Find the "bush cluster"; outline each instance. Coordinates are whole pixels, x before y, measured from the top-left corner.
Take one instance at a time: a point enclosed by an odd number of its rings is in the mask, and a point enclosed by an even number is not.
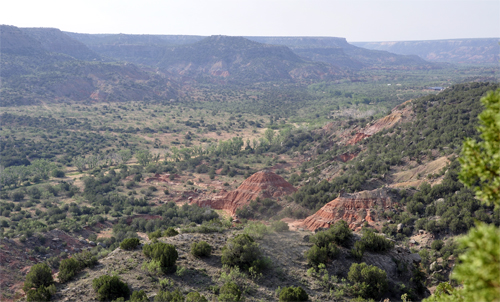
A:
[[[338,257],[340,250],[337,245],[333,243],[330,243],[326,246],[320,247],[314,244],[310,249],[305,252],[305,256],[307,260],[309,265],[313,266],[317,266],[320,264],[325,264],[328,262],[328,258],[332,260]]]
[[[130,295],[130,290],[127,284],[123,282],[116,276],[103,275],[99,277],[92,280],[92,285],[93,289],[96,294],[99,301],[110,301],[114,300],[118,298],[123,298],[128,299]]]
[[[310,242],[314,243],[313,247],[304,253],[308,261],[308,264],[312,266],[317,266],[322,263],[326,264],[329,259],[335,259],[340,254],[340,248],[336,245],[342,245],[346,246],[352,236],[352,232],[346,222],[341,219],[328,229],[317,233],[309,238]]]
[[[193,242],[191,246],[191,254],[197,257],[206,257],[210,256],[212,248],[211,247],[208,243],[204,241],[199,241],[201,242]]]
[[[235,302],[240,301],[241,297],[241,291],[236,283],[232,282],[226,282],[220,289],[219,297],[218,297],[220,302]]]
[[[293,287],[286,287],[281,290],[279,294],[279,302],[284,302],[307,301],[309,297],[308,296],[308,295],[304,289],[300,287],[295,287],[291,286]]]
[[[258,244],[254,242],[253,238],[248,235],[244,234],[240,234],[235,237],[231,239],[229,239],[227,244],[223,247],[222,251],[222,255],[221,259],[223,264],[231,266],[237,266],[245,270],[249,270],[251,268],[256,271],[259,271],[263,269],[267,266],[266,259],[262,258],[262,253],[260,249]]]
[[[159,262],[161,268],[165,271],[167,271],[174,267],[178,257],[178,253],[176,249],[173,245],[160,242],[156,242],[156,243],[143,246],[143,252],[145,256]]]
[[[97,257],[93,255],[90,251],[84,251],[79,253],[74,254],[72,258],[65,259],[60,262],[58,278],[60,282],[64,283],[70,280],[80,271],[87,267],[93,268],[98,262]]]
[[[353,283],[352,288],[353,293],[360,296],[364,298],[369,298],[378,299],[384,294],[387,289],[387,277],[386,272],[375,266],[365,264],[367,263],[356,264],[358,263],[353,263],[350,268],[348,275],[348,280]]]
[[[52,272],[48,265],[44,263],[40,263],[34,265],[30,270],[26,277],[23,287],[24,292],[27,294],[27,301],[48,301],[55,292],[54,279],[53,281]]]
[[[177,302],[184,302],[184,297],[180,291],[181,290],[177,289],[171,292],[167,290],[160,290],[154,299],[154,302],[162,302],[166,301]]]
[[[132,250],[136,248],[140,243],[140,240],[137,238],[125,238],[120,244],[120,248],[124,250]]]
[[[340,220],[337,222],[327,230],[321,231],[314,235],[310,237],[310,242],[311,242],[320,247],[327,246],[329,243],[334,242],[339,245],[346,246],[352,236],[352,231],[349,227],[346,221]]]
[[[134,291],[130,297],[130,302],[149,302],[149,300],[144,290],[139,290],[141,291]]]

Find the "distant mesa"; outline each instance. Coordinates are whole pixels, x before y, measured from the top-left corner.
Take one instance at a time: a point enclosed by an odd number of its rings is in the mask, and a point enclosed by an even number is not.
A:
[[[255,200],[257,197],[262,198],[276,198],[293,193],[298,190],[280,176],[267,170],[263,170],[254,174],[248,178],[235,190],[220,196],[214,198],[210,200],[200,200],[193,202],[202,207],[208,207],[215,209],[224,210],[232,214],[236,213],[236,210],[250,203],[250,201]]]
[[[320,228],[327,228],[340,220],[346,221],[351,229],[358,230],[361,228],[365,221],[372,225],[380,219],[377,215],[375,209],[383,210],[393,207],[393,202],[391,198],[387,193],[386,188],[370,191],[364,191],[350,194],[344,193],[340,193],[338,197],[328,203],[314,214],[306,218],[302,224],[304,228],[314,231]]]
[[[431,62],[445,62],[457,64],[483,64],[488,65],[492,64],[497,65],[500,58],[500,51],[499,38],[479,38],[475,39],[457,39],[435,40],[413,41],[377,42],[357,42],[351,44],[371,50],[382,50],[401,55],[418,55],[419,57]]]

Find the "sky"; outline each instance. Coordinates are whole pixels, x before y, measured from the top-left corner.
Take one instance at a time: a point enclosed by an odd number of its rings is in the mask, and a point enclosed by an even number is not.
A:
[[[500,1],[468,0],[401,0],[393,1],[371,0],[345,0],[341,1],[329,0],[172,0],[7,0],[2,3],[0,11],[0,23],[20,27],[52,27],[71,32],[86,33],[160,34],[177,35],[197,35],[266,36],[313,36],[344,37],[350,42],[387,41],[398,41],[500,37]]]

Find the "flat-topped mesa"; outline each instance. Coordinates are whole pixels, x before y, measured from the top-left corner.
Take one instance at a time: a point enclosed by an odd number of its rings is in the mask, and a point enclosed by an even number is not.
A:
[[[225,210],[233,214],[235,213],[237,209],[249,204],[250,202],[258,197],[263,198],[275,198],[293,193],[297,190],[284,179],[280,176],[272,172],[264,170],[254,174],[248,178],[235,190],[221,196],[217,196],[209,200],[201,200],[194,202],[200,206],[207,206],[212,208]]]
[[[314,214],[306,218],[302,223],[305,228],[314,231],[319,228],[326,228],[340,220],[344,220],[348,223],[350,228],[357,231],[362,226],[365,221],[372,225],[378,218],[376,213],[372,209],[376,206],[380,209],[385,209],[387,206],[392,207],[393,202],[384,188],[371,191],[366,191],[350,194],[341,192],[337,198],[328,203]]]

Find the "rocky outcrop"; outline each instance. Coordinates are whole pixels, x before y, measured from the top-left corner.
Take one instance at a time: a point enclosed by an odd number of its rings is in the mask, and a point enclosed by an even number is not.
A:
[[[412,101],[410,100],[394,108],[390,114],[378,120],[374,123],[357,132],[351,139],[347,141],[346,145],[354,145],[365,138],[369,137],[383,130],[388,129],[393,127],[402,120],[406,120],[410,117],[412,112],[410,102]]]
[[[385,189],[379,189],[371,191],[364,191],[352,194],[340,193],[338,197],[325,205],[314,214],[306,218],[303,223],[303,227],[313,231],[319,228],[327,228],[331,225],[340,220],[344,220],[348,223],[350,228],[355,230],[359,228],[365,221],[371,224],[378,220],[375,210],[376,205],[380,210],[388,207],[392,207],[393,202]]]
[[[358,154],[359,153],[352,153],[346,152],[348,153],[339,154],[341,155],[336,156],[336,160],[343,161],[341,162],[346,162],[351,160],[355,158]]]
[[[354,137],[347,141],[347,145],[354,145],[356,144],[365,138],[372,136],[361,132],[357,132]]]
[[[276,198],[293,193],[297,190],[284,179],[280,176],[270,171],[264,170],[254,174],[248,178],[235,190],[225,194],[217,196],[209,200],[198,200],[193,202],[199,205],[199,206],[225,210],[233,214],[235,213],[236,209],[240,208],[250,203],[250,201],[256,199],[257,197],[264,198]]]

